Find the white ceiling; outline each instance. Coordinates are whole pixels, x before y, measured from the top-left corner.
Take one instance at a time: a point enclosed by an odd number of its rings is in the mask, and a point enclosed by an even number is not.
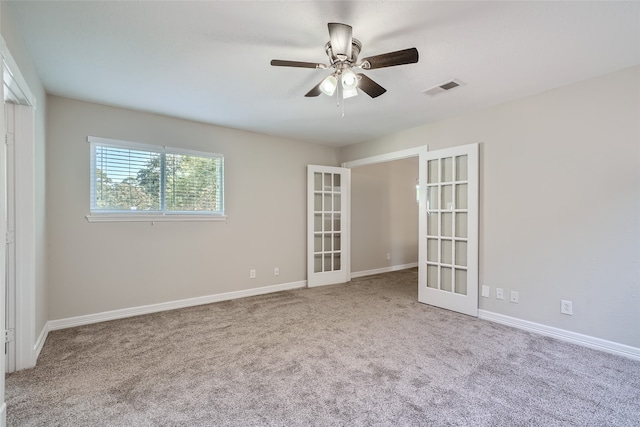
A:
[[[157,113],[251,131],[338,146],[350,144],[516,99],[613,71],[640,64],[640,2],[441,2],[377,1],[345,2],[321,1],[209,1],[191,2],[11,1],[10,8],[14,22],[20,30],[47,92],[66,97]],[[333,97],[304,98],[304,94],[330,73],[326,70],[270,67],[270,59],[327,63],[324,46],[328,39],[327,22],[341,22],[353,26],[353,35],[363,43],[361,58],[416,46],[420,55],[419,63],[364,72],[389,91],[374,100],[363,93],[346,101],[344,119]],[[426,96],[422,91],[456,78],[467,85],[434,97]]]

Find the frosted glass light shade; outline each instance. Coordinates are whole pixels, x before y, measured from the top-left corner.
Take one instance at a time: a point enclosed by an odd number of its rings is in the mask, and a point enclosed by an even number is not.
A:
[[[354,89],[356,88],[358,83],[358,79],[355,73],[350,69],[347,69],[342,72],[341,79],[343,87],[345,90],[350,89]]]
[[[334,75],[330,75],[325,78],[322,82],[320,86],[320,91],[325,94],[329,96],[332,96],[335,92],[337,85],[337,80],[335,76]]]
[[[357,96],[358,95],[357,90],[355,87],[353,88],[348,88],[350,89],[344,88],[343,91],[343,99],[345,99]]]

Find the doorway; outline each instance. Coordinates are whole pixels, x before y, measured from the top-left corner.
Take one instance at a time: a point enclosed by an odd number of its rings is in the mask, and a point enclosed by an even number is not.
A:
[[[3,93],[5,137],[2,160],[4,186],[2,194],[2,202],[4,214],[2,218],[2,229],[6,231],[4,253],[1,258],[4,268],[2,293],[4,298],[5,346],[5,372],[11,372],[35,366],[36,353],[34,349],[35,335],[35,179],[35,123],[34,112],[36,101],[8,50],[3,50]]]
[[[351,204],[352,274],[353,278],[416,267],[418,263],[418,201],[416,191],[419,169],[418,157],[405,158],[351,168],[352,180]]]
[[[479,176],[478,143],[429,152],[427,146],[387,154],[344,163],[344,168],[353,168],[365,165],[373,165],[390,161],[418,157],[418,178],[416,189],[418,203],[418,301],[424,303],[477,317],[478,307],[478,222],[479,200],[478,182]]]

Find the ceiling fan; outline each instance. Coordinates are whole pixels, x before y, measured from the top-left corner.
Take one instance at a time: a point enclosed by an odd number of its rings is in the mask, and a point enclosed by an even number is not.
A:
[[[362,73],[355,73],[353,69],[367,70],[414,63],[418,63],[418,52],[416,48],[411,48],[373,56],[357,60],[363,44],[358,40],[352,37],[352,27],[348,25],[339,23],[328,23],[330,39],[325,46],[325,50],[329,58],[329,64],[271,59],[271,66],[277,66],[322,69],[334,68],[333,73],[325,78],[307,93],[305,97],[313,97],[318,96],[322,93],[332,96],[338,87],[342,95],[342,100],[358,95],[357,88],[359,88],[371,97],[375,98],[385,93],[387,90]]]

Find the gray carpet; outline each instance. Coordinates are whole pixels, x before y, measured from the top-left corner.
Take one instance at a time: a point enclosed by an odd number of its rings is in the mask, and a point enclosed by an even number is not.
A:
[[[355,280],[348,284],[310,289],[302,289],[113,321],[50,333],[36,368],[7,376],[8,426],[310,426],[389,426],[640,426],[640,363],[417,303],[417,271],[407,270]]]

